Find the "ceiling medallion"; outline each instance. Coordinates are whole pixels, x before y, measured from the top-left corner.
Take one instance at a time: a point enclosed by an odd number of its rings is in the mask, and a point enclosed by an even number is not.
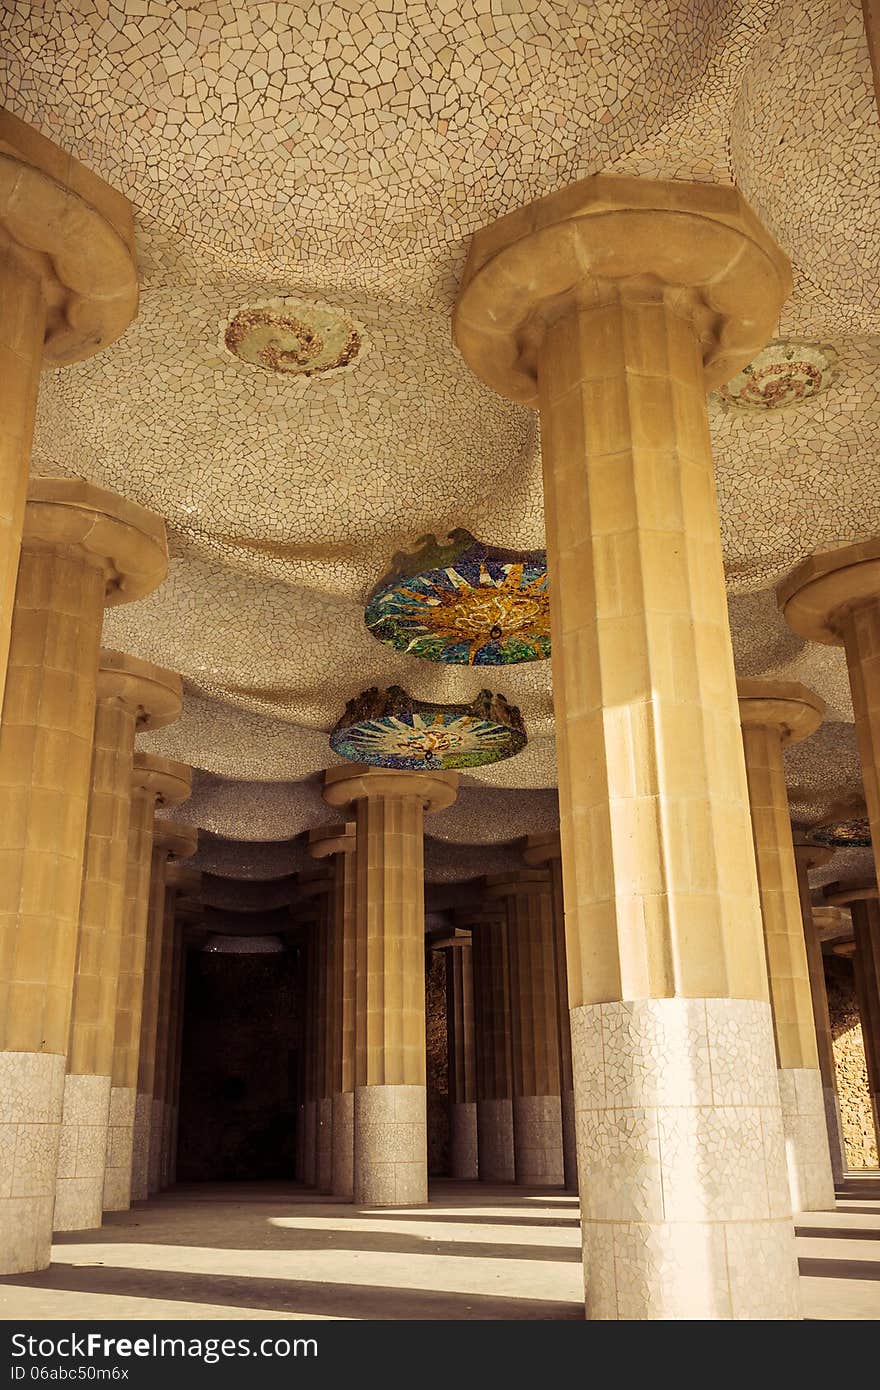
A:
[[[236,357],[249,365],[271,373],[306,377],[336,375],[352,367],[365,350],[364,329],[361,325],[345,318],[336,310],[325,304],[289,298],[275,298],[240,309],[223,328],[223,345]]]
[[[796,340],[777,340],[770,343],[740,372],[717,392],[724,404],[738,409],[760,411],[776,410],[797,405],[816,396],[827,389],[838,376],[838,353],[832,345],[825,343],[819,344]]]
[[[503,696],[483,689],[470,704],[438,704],[416,700],[398,685],[381,690],[374,687],[350,701],[330,736],[331,749],[348,760],[392,769],[413,770],[448,770],[484,765],[515,756],[526,745],[527,736],[519,708],[509,705]]]
[[[550,655],[549,591],[545,550],[519,551],[488,546],[463,529],[455,529],[442,541],[432,535],[423,538],[414,552],[394,555],[391,569],[371,593],[364,615],[366,624],[377,639],[405,653],[440,663],[482,666],[495,666],[547,659]]]
[[[867,817],[856,817],[851,819],[829,821],[805,832],[804,838],[810,843],[833,848],[867,848],[871,846],[870,824]]]

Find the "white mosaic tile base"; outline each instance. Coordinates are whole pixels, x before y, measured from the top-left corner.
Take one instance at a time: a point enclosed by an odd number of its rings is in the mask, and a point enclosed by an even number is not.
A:
[[[105,1211],[126,1210],[130,1207],[136,1092],[134,1088],[115,1087],[111,1087],[108,1133],[107,1158],[105,1173],[103,1206]]]
[[[477,1108],[475,1103],[450,1103],[449,1111],[450,1153],[450,1177],[463,1180],[476,1180],[478,1176]]]
[[[53,1227],[57,1232],[100,1228],[102,1219],[103,1194],[108,1135],[111,1077],[105,1076],[68,1074],[65,1079]]]
[[[357,1205],[376,1206],[396,1206],[421,1204],[427,1202],[427,1155],[426,1088],[421,1085],[362,1086],[355,1091],[354,1113],[355,1125],[354,1150],[354,1200]]]
[[[508,1098],[496,1099],[481,1099],[477,1101],[478,1161],[480,1179],[487,1182],[515,1182],[513,1106],[512,1100]]]
[[[326,1097],[318,1100],[316,1110],[316,1185],[319,1192],[328,1193],[332,1192],[332,1098]]]
[[[564,1182],[561,1103],[559,1095],[548,1096],[514,1096],[513,1103],[514,1144],[516,1182],[521,1185],[556,1186]]]
[[[717,999],[662,999],[581,1006],[571,1012],[587,1316],[594,1319],[719,1318],[793,1319],[799,1317],[798,1282],[770,1009],[764,1002]]]
[[[151,1094],[138,1092],[136,1098],[133,1132],[131,1187],[131,1201],[147,1200],[149,1193],[149,1161],[153,1098]]]
[[[793,1212],[834,1210],[834,1185],[821,1075],[818,1069],[780,1069],[778,1074],[785,1147]]]
[[[332,1099],[332,1190],[334,1195],[351,1201],[353,1197],[354,1181],[354,1092],[337,1092]]]
[[[26,1273],[46,1268],[49,1263],[65,1072],[65,1058],[57,1054],[20,1052],[0,1052],[0,1274]]]

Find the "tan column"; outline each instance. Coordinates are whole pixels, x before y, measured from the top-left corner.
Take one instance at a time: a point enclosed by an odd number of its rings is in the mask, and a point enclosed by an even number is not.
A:
[[[463,937],[445,949],[446,968],[449,1117],[450,1129],[450,1177],[462,1180],[476,1180],[478,1176],[478,1141],[476,1095],[475,1019],[474,1010],[473,957],[471,939]]]
[[[825,712],[824,702],[806,687],[794,682],[739,680],[738,691],[779,1076],[779,1083],[792,1207],[795,1212],[834,1209],[834,1189],[808,966],[783,758],[783,747],[808,737],[820,726]]]
[[[550,877],[544,870],[524,870],[486,877],[486,898],[501,898],[506,904],[508,932],[515,1172],[518,1185],[562,1185],[564,1180],[559,1053],[558,1008]]]
[[[55,1192],[66,1057],[68,1048],[93,738],[100,635],[104,605],[139,596],[162,580],[167,562],[162,520],[121,498],[76,480],[36,479],[31,485],[26,509],[0,740],[0,1139],[0,1254],[0,1272],[26,1272],[48,1264]]]
[[[529,835],[523,847],[523,858],[527,864],[539,867],[544,865],[550,874],[552,901],[555,969],[558,1006],[559,1054],[562,1118],[564,1179],[566,1189],[575,1193],[578,1188],[570,1014],[568,998],[567,964],[565,942],[565,920],[560,836],[558,830]]]
[[[163,939],[162,974],[160,984],[156,1061],[156,1074],[154,1082],[154,1121],[151,1128],[150,1167],[150,1195],[168,1185],[168,1168],[174,1097],[173,1071],[183,924],[192,909],[200,913],[199,904],[191,901],[190,895],[198,896],[201,886],[201,874],[182,863],[170,863],[167,870],[166,923]]]
[[[355,862],[356,828],[354,821],[329,825],[309,832],[308,849],[313,859],[332,857],[332,885],[330,907],[330,934],[328,968],[331,996],[328,1002],[329,1030],[329,1061],[331,1069],[331,1189],[334,1195],[352,1200],[354,1187],[355,933]]]
[[[116,339],[132,319],[137,309],[137,276],[131,208],[126,199],[44,137],[5,111],[0,109],[0,704],[3,696],[26,497],[31,446],[40,368],[59,367],[88,358]]]
[[[487,1182],[514,1182],[515,1175],[508,935],[506,911],[503,900],[481,901],[470,910],[456,914],[457,923],[472,930],[472,942],[475,1004],[476,1060],[476,1099],[479,1178]]]
[[[176,904],[176,919],[180,929],[176,932],[172,984],[169,1072],[169,1119],[163,1146],[163,1168],[162,1187],[168,1187],[176,1181],[180,1099],[187,963],[188,955],[185,935],[189,925],[202,921],[201,904],[191,900],[182,900]]]
[[[330,806],[354,808],[356,827],[356,968],[354,1198],[358,1205],[411,1205],[427,1201],[426,1073],[425,1032],[423,813],[451,806],[457,792],[457,773],[393,772],[353,764],[329,769],[325,774],[324,796]]]
[[[597,1319],[798,1317],[798,1287],[756,877],[752,847],[705,395],[748,363],[772,333],[791,278],[786,259],[734,188],[596,175],[512,213],[474,236],[454,318],[456,343],[478,376],[505,396],[540,409],[551,615],[569,991],[588,1317]]]
[[[846,885],[831,885],[825,892],[826,899],[833,906],[848,907],[852,916],[854,945],[853,956],[854,980],[861,1025],[867,1075],[878,1146],[880,1148],[880,904],[876,880]]]
[[[178,805],[190,796],[192,770],[185,765],[154,755],[137,752],[134,758],[127,855],[123,928],[116,1005],[107,1156],[104,1189],[104,1210],[128,1210],[132,1199],[132,1169],[150,896],[155,807]]]
[[[107,1143],[116,1000],[123,917],[134,733],[167,725],[179,716],[182,696],[180,676],[121,653],[105,650],[100,655],[91,773],[69,1045],[64,1093],[53,1229],[59,1232],[100,1227]]]
[[[834,1183],[843,1181],[845,1166],[843,1136],[822,947],[814,919],[808,875],[810,870],[829,862],[835,852],[829,848],[811,844],[797,831],[793,838],[799,897],[804,935],[819,1066],[823,1092],[823,1102]]]

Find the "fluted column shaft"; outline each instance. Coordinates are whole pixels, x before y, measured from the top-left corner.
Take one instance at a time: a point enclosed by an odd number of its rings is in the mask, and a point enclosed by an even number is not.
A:
[[[132,1159],[131,1200],[146,1200],[149,1194],[149,1156],[155,1075],[161,965],[166,918],[166,883],[168,856],[164,848],[153,843],[151,859],[140,1032]]]
[[[160,1191],[162,1184],[162,1152],[166,1119],[168,1065],[170,1046],[170,1016],[173,962],[175,949],[175,907],[176,891],[172,883],[166,883],[161,957],[159,967],[158,1000],[154,1068],[148,1161],[148,1196]]]
[[[804,936],[819,1067],[823,1092],[823,1102],[832,1171],[835,1182],[842,1182],[845,1166],[843,1136],[822,948],[813,917],[808,874],[809,867],[826,861],[833,853],[796,840],[794,847],[800,905]]]
[[[855,945],[854,974],[869,1085],[876,1132],[880,1143],[880,903],[875,899],[853,901],[850,905],[853,923]]]
[[[478,1160],[480,1180],[488,1182],[511,1182],[515,1180],[508,932],[506,914],[502,903],[496,902],[471,919],[475,999]]]
[[[476,1069],[473,965],[471,942],[446,949],[446,977],[450,1139],[450,1173],[453,1178],[475,1180],[478,1176],[478,1141],[476,1103]]]

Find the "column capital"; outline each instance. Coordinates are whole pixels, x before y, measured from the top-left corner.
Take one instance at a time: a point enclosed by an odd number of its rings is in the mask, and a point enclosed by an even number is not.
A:
[[[812,907],[812,916],[814,928],[820,942],[831,940],[846,934],[851,934],[852,928],[850,913],[842,907],[830,904],[826,906],[818,905]]]
[[[560,831],[556,829],[528,835],[521,844],[521,853],[526,864],[537,867],[542,866],[556,859],[561,859],[561,844]]]
[[[826,864],[830,861],[835,852],[834,847],[814,844],[809,841],[804,833],[800,831],[793,831],[793,846],[797,863],[808,871]]]
[[[22,539],[22,547],[76,550],[100,563],[105,571],[105,606],[114,606],[140,599],[157,587],[167,575],[168,555],[164,521],[161,517],[136,503],[77,478],[55,477],[32,478],[28,491]]]
[[[847,614],[855,608],[878,599],[880,595],[880,536],[842,548],[812,555],[795,568],[776,588],[777,604],[789,626],[800,636],[831,645],[844,645],[843,625]]]
[[[307,840],[307,851],[311,858],[318,860],[338,854],[348,854],[354,852],[356,845],[356,824],[353,820],[342,823],[337,822],[309,830]]]
[[[826,886],[823,892],[823,897],[828,904],[833,906],[844,907],[856,902],[875,901],[880,897],[880,889],[875,878],[858,880],[850,884],[833,883]]]
[[[783,745],[798,742],[812,735],[820,727],[826,711],[825,701],[799,682],[769,681],[754,679],[737,679],[740,721],[743,727],[762,727],[777,730]]]
[[[489,875],[485,879],[485,894],[488,899],[549,893],[551,884],[549,873],[544,869],[529,868]]]
[[[127,654],[104,648],[100,654],[97,685],[97,701],[118,701],[135,715],[137,733],[163,727],[176,721],[181,711],[183,694],[181,675]]]
[[[345,808],[370,797],[417,797],[426,812],[443,810],[454,803],[458,788],[458,773],[453,771],[402,771],[351,763],[330,768],[325,771],[324,800],[331,806]]]
[[[133,757],[132,788],[152,794],[160,806],[175,806],[187,800],[191,793],[192,769],[187,765],[156,755],[137,751]]]
[[[6,110],[0,109],[0,243],[11,244],[24,272],[40,280],[48,312],[43,355],[44,363],[60,366],[86,359],[119,337],[137,313],[138,282],[132,209],[126,198],[60,148]]]
[[[154,823],[153,844],[155,848],[177,859],[183,860],[193,857],[198,847],[198,826],[157,817]]]
[[[679,310],[690,308],[698,330],[707,391],[721,385],[746,365],[772,336],[781,307],[791,288],[790,262],[735,188],[708,184],[594,175],[513,211],[473,235],[454,315],[454,339],[475,375],[503,396],[537,407],[537,357],[546,327],[575,309],[599,306],[622,288],[647,298],[673,294]]]

